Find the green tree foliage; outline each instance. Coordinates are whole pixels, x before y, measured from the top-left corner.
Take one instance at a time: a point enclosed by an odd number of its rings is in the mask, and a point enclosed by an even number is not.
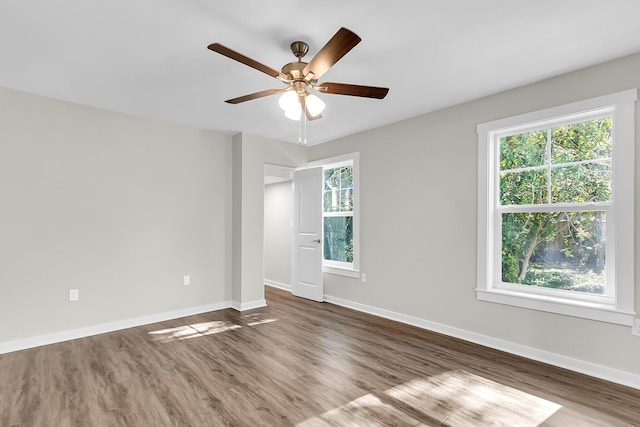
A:
[[[349,263],[353,262],[353,217],[324,217],[324,235],[325,239],[324,252],[324,259],[329,260],[345,262]]]
[[[500,205],[548,205],[563,203],[605,202],[611,200],[611,178],[612,122],[610,117],[504,137],[500,141]],[[569,265],[573,271],[599,273],[604,269],[604,211],[570,211],[560,209],[550,212],[503,213],[502,218],[502,281],[507,282],[584,290],[585,286],[569,279],[556,280],[539,273],[541,264],[548,270],[549,265]],[[591,286],[586,292],[594,292]]]

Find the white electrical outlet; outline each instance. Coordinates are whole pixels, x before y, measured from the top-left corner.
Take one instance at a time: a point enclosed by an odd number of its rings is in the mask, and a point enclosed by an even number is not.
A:
[[[70,289],[69,292],[69,301],[75,301],[79,300],[79,290],[77,289]]]
[[[360,278],[361,278],[361,282],[364,283],[366,283],[366,273],[361,273]]]
[[[640,319],[635,319],[634,324],[632,327],[632,335],[639,336],[640,336]]]
[[[187,286],[190,285],[190,277],[189,275],[185,275],[183,278],[183,285]]]

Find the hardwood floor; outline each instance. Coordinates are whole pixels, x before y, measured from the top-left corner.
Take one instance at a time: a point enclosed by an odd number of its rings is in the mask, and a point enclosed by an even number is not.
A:
[[[371,425],[482,426],[640,426],[640,391],[617,385],[430,332],[332,305],[298,299],[281,290],[266,288],[268,307],[243,313],[224,310],[12,353],[0,356],[0,426],[259,426],[299,425],[304,426]]]

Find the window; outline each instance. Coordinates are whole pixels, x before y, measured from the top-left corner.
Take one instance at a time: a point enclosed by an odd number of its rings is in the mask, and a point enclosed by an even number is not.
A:
[[[633,323],[634,261],[633,253],[634,199],[634,104],[638,91],[632,90],[616,94],[483,124],[478,126],[479,142],[478,281],[478,299],[628,325]]]
[[[323,228],[324,272],[354,277],[359,277],[358,212],[359,203],[358,184],[358,152],[346,155],[323,160],[311,163],[310,166],[323,166]]]
[[[323,223],[324,245],[324,259],[327,265],[335,264],[337,266],[352,269],[353,259],[353,167],[351,162],[344,165],[331,167],[323,169]]]

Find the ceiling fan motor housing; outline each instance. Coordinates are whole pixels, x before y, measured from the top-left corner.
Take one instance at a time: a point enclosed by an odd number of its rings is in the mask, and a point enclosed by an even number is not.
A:
[[[281,72],[286,75],[290,76],[294,80],[299,80],[304,79],[303,71],[307,64],[308,63],[302,62],[291,62],[282,67]]]
[[[290,76],[294,81],[300,81],[304,80],[304,75],[303,71],[307,64],[306,62],[302,62],[302,57],[305,56],[309,49],[308,44],[302,41],[296,41],[290,44],[291,50],[298,60],[297,62],[293,62],[289,63],[282,67],[281,72],[286,75]]]
[[[309,49],[309,47],[307,43],[302,41],[293,41],[295,42],[291,43],[290,48],[294,55],[299,60],[306,55]]]

